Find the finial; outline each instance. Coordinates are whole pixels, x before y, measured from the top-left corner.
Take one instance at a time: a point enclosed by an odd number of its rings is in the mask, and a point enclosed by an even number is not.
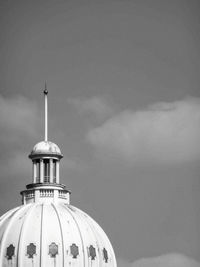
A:
[[[48,139],[48,103],[47,94],[48,96],[47,85],[45,81],[45,88],[44,92],[45,102],[45,141],[49,140]]]
[[[47,87],[47,83],[45,81],[45,87],[44,94],[47,95],[48,93]]]

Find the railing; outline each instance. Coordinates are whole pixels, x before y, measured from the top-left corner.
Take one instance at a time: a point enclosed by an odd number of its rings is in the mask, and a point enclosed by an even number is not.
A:
[[[40,198],[43,199],[42,202],[45,198],[58,199],[56,198],[62,199],[68,202],[69,202],[70,197],[70,193],[66,190],[61,190],[48,188],[44,189],[40,188],[37,190],[26,190],[22,192],[21,193],[23,197],[23,201],[26,203],[27,200],[29,202],[27,203],[34,201],[38,201]]]
[[[44,183],[50,183],[50,176],[44,176]],[[40,181],[40,177],[36,177],[36,182],[39,183]],[[57,177],[53,176],[53,183],[56,183],[56,178]]]
[[[26,192],[25,196],[27,200],[28,199],[34,198],[35,194],[33,190]]]
[[[40,192],[40,197],[53,197],[54,195],[54,190],[50,189],[41,189]]]
[[[61,198],[67,199],[68,197],[67,193],[65,191],[59,190],[59,192],[58,197]]]
[[[50,181],[50,176],[44,176],[44,183],[49,183]]]

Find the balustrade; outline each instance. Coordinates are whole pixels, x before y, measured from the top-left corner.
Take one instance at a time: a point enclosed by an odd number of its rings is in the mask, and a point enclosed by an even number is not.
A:
[[[66,192],[61,190],[59,190],[59,198],[62,198],[67,199],[68,197]]]
[[[41,189],[40,192],[40,197],[53,197],[54,195],[54,191],[51,189]]]
[[[29,199],[34,198],[35,194],[33,190],[26,192],[26,196],[25,194],[26,199]]]

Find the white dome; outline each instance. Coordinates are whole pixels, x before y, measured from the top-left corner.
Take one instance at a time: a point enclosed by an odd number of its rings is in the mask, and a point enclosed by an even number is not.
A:
[[[45,203],[32,203],[18,207],[9,211],[0,218],[0,238],[1,242],[0,249],[0,266],[27,267],[36,266],[49,267],[53,266],[64,267],[72,266],[76,267],[116,267],[115,255],[110,242],[101,227],[89,216],[80,210],[72,206],[62,202],[54,203],[43,202]]]
[[[31,152],[30,157],[35,155],[42,154],[55,154],[62,155],[60,148],[54,143],[49,141],[42,141],[38,143],[37,143],[33,148]]]

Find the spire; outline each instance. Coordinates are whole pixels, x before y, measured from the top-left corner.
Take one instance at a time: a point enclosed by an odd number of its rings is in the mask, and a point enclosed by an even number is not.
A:
[[[48,141],[48,99],[47,94],[48,96],[47,85],[45,81],[45,89],[43,93],[44,93],[45,101],[45,141]]]
[[[45,133],[44,140],[36,144],[33,148],[29,156],[32,161],[32,183],[26,186],[27,190],[21,192],[23,199],[22,201],[24,204],[34,202],[42,202],[47,201],[54,202],[64,200],[69,204],[69,192],[64,185],[60,184],[60,161],[63,156],[59,147],[54,143],[48,140],[48,94],[46,82],[45,83],[45,87],[43,93],[44,93],[45,107],[44,117],[45,121]]]

